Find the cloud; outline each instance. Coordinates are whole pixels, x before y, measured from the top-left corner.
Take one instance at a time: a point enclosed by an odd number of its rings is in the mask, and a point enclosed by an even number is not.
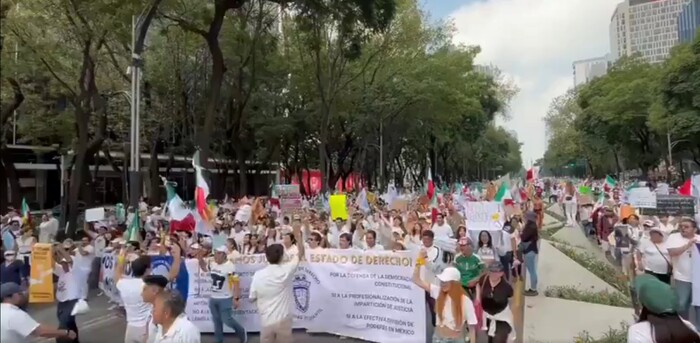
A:
[[[450,17],[454,22],[457,31],[454,38],[456,43],[481,46],[482,52],[477,58],[477,63],[495,65],[514,80],[520,88],[520,92],[511,104],[511,120],[502,125],[517,132],[519,140],[523,143],[523,160],[526,165],[543,155],[546,147],[544,117],[553,98],[566,92],[573,84],[572,61],[601,56],[609,52],[609,20],[618,2],[611,0],[474,0],[453,12]]]

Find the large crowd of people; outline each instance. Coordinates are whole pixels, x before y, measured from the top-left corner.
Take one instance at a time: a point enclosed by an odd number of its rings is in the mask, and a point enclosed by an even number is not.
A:
[[[691,252],[698,238],[695,219],[661,216],[643,217],[598,184],[589,180],[567,181],[550,180],[531,182],[513,192],[517,199],[503,201],[506,213],[502,230],[472,230],[459,209],[459,201],[494,201],[496,186],[493,182],[477,189],[462,186],[443,192],[433,204],[421,194],[394,194],[411,205],[401,209],[392,207],[378,196],[371,203],[358,194],[348,197],[347,219],[331,217],[327,209],[312,206],[316,199],[304,199],[302,211],[291,214],[282,213],[272,198],[229,200],[220,202],[210,233],[171,227],[171,220],[161,207],[148,207],[144,202],[137,208],[127,208],[125,212],[107,211],[102,220],[86,223],[76,240],[62,237],[57,220],[47,213],[39,223],[31,223],[14,210],[3,216],[2,243],[4,259],[0,268],[2,287],[2,342],[25,342],[28,336],[53,337],[59,342],[78,342],[80,332],[75,319],[77,303],[86,300],[99,281],[100,260],[106,252],[118,255],[114,279],[126,321],[124,343],[200,342],[200,330],[186,317],[183,297],[166,286],[177,277],[182,260],[195,259],[211,280],[210,310],[215,342],[223,343],[225,326],[236,331],[227,341],[248,342],[248,332],[234,315],[243,300],[256,303],[261,323],[260,338],[263,343],[287,343],[292,341],[292,281],[297,265],[305,259],[305,252],[332,249],[413,251],[417,254],[413,282],[425,292],[427,342],[452,343],[476,340],[477,335],[486,335],[492,343],[506,343],[516,335],[511,303],[515,281],[529,275],[523,295],[538,296],[539,233],[543,226],[545,198],[563,208],[569,229],[583,229],[629,277],[638,305],[638,323],[630,327],[630,342],[700,342],[690,319],[697,321],[700,307],[691,306],[692,283]],[[53,244],[58,329],[38,324],[25,313],[32,246],[38,242]],[[256,272],[246,295],[240,287],[236,264],[243,255],[264,254],[269,266]],[[152,256],[173,256],[173,267],[166,276],[151,274]],[[596,203],[579,193],[576,183],[604,193]],[[660,295],[674,295],[672,309],[655,302]],[[136,239],[127,233],[134,220],[141,221]],[[672,323],[682,323],[686,330]]]

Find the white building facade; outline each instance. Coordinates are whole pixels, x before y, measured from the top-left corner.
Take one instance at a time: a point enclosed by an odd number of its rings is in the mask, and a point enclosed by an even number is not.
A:
[[[606,74],[610,63],[611,55],[605,55],[605,56],[583,60],[575,61],[572,64],[574,83],[574,88],[589,82],[595,78]]]
[[[651,63],[661,63],[669,56],[671,48],[678,43],[678,15],[690,0],[626,0],[617,7],[611,19],[610,32],[611,56],[615,60],[623,56],[638,53]]]

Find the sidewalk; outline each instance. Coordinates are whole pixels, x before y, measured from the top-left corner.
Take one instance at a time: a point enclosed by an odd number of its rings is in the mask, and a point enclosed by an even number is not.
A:
[[[618,292],[616,289],[570,258],[555,248],[550,241],[541,240],[538,261],[538,290],[541,295],[534,297],[525,297],[524,322],[524,342],[572,342],[576,336],[585,331],[594,337],[602,337],[611,327],[616,328],[623,322],[631,323],[633,319],[633,310],[629,308],[618,307],[553,298],[544,297],[545,289],[554,286],[563,286],[574,287],[581,290]],[[602,255],[603,261],[607,261],[599,248],[587,239],[579,227],[564,227],[553,235],[554,240],[563,242],[577,250],[598,257]],[[554,205],[549,209],[558,214],[562,212],[560,206]],[[545,215],[545,222],[556,220],[550,216]],[[529,285],[529,277],[526,285]]]

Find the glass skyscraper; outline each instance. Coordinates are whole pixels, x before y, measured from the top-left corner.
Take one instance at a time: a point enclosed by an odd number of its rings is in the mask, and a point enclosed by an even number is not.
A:
[[[693,41],[700,26],[700,0],[692,0],[684,6],[678,17],[678,34],[680,43],[688,43]]]

